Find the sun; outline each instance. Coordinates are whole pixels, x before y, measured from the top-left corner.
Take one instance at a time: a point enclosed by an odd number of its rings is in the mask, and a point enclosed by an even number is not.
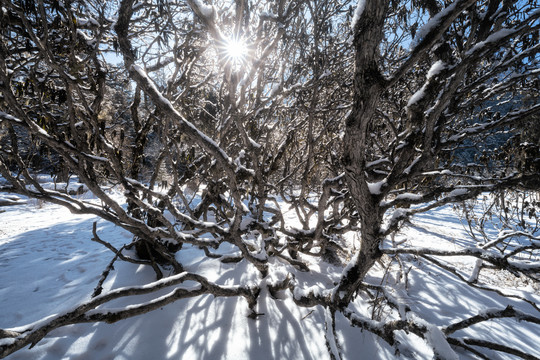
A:
[[[247,48],[245,42],[240,39],[231,39],[226,43],[226,48],[227,56],[231,58],[232,59],[241,60],[241,59],[246,57],[247,53]]]
[[[223,54],[226,62],[233,65],[235,67],[241,66],[243,64],[247,61],[248,53],[248,48],[246,42],[242,39],[238,37],[233,37],[226,40],[223,46]]]

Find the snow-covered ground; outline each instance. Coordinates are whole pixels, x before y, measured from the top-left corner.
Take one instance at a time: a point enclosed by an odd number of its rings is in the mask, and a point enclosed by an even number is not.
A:
[[[322,308],[298,308],[287,293],[277,300],[262,292],[256,311],[262,314],[256,320],[250,319],[246,301],[241,298],[215,298],[209,295],[179,301],[147,314],[111,324],[104,323],[71,325],[55,330],[31,349],[26,348],[11,355],[7,359],[308,359],[329,359],[325,343],[325,314]],[[5,329],[25,325],[52,314],[67,310],[89,299],[103,271],[114,256],[101,245],[92,241],[92,225],[95,220],[100,237],[118,247],[131,241],[130,234],[118,227],[89,215],[74,215],[62,207],[20,197],[21,204],[0,207],[0,328]],[[508,304],[528,314],[540,315],[531,305],[516,299],[504,298],[496,293],[472,288],[461,282],[453,275],[427,262],[411,257],[407,266],[408,281],[393,285],[395,296],[410,307],[417,317],[439,326],[447,325],[490,308],[504,309]],[[389,359],[398,358],[431,359],[434,353],[416,335],[400,334],[400,354],[382,340],[367,331],[351,327],[343,316],[337,315],[335,324],[344,359]],[[471,245],[469,238],[449,206],[418,217],[394,239],[419,246],[455,249]],[[511,319],[488,321],[455,334],[499,342],[540,357],[540,326]],[[225,264],[213,259],[204,259],[199,249],[187,245],[177,256],[187,270],[199,273],[219,284],[228,285],[260,281],[252,267],[244,262]],[[147,283],[156,280],[152,269],[128,263],[117,262],[104,287],[104,292],[114,288]],[[524,297],[538,304],[540,300],[538,285],[521,281],[514,283],[511,276],[506,283],[500,284],[503,291]],[[304,272],[297,280],[311,286],[329,287],[342,270],[321,261],[318,265],[329,283]],[[381,320],[388,316],[388,309],[372,309],[374,305],[357,301],[358,310],[365,315],[376,313]],[[452,258],[464,274],[472,272],[475,260],[468,258]],[[371,272],[369,281],[375,284],[382,282],[384,271]],[[511,359],[509,355],[488,351],[489,359]],[[106,307],[119,307],[128,304],[126,299],[114,301]],[[393,284],[398,281],[395,275],[384,277],[384,281]],[[145,295],[130,301],[143,302],[156,295]],[[456,350],[462,359],[470,356]],[[1,199],[8,199],[8,194],[0,194]]]

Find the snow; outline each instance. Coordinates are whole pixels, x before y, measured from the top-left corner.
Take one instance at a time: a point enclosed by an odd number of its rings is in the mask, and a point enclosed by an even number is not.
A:
[[[330,310],[325,311],[326,333],[326,338],[329,344],[330,348],[330,350],[335,359],[339,359],[340,357],[338,348],[335,337],[332,330],[332,320]]]
[[[215,7],[206,5],[199,0],[192,0],[192,1],[196,6],[199,10],[202,16],[209,19],[213,18],[214,12],[214,8]]]
[[[424,86],[412,95],[407,104],[407,107],[410,107],[419,102],[425,97],[426,85],[425,83]]]
[[[27,202],[23,201],[22,200],[19,196],[0,193],[0,205],[7,206],[5,205],[10,205],[23,204]]]
[[[468,280],[469,282],[473,282],[477,281],[480,270],[483,263],[483,260],[481,259],[477,259],[475,263],[474,267]]]
[[[370,162],[366,162],[366,168],[368,168],[379,165],[379,164],[387,162],[390,162],[388,158],[384,157],[386,158],[381,158]]]
[[[468,193],[468,189],[464,188],[460,188],[452,191],[447,195],[449,198],[462,196],[467,194]]]
[[[89,154],[83,153],[81,154],[87,157],[96,161],[108,163],[109,161],[110,160],[105,157],[97,156]]]
[[[259,15],[260,18],[274,19],[275,20],[279,19],[279,17],[278,15],[273,13],[270,11],[262,11]]]
[[[443,61],[439,60],[433,64],[428,72],[427,77],[429,79],[430,79],[438,75],[438,74],[446,69],[446,65]]]
[[[96,41],[96,40],[92,38],[83,31],[79,29],[77,29],[77,34],[81,36],[86,42],[89,46],[91,46],[95,45]]]
[[[522,270],[539,269],[540,269],[540,261],[525,261],[513,260],[509,260],[509,263],[513,266]]]
[[[367,182],[368,187],[371,194],[374,195],[378,195],[382,193],[382,188],[386,183],[386,179],[385,179],[378,182],[372,183]]]
[[[470,49],[466,52],[467,57],[468,56],[476,52],[481,50],[482,48],[491,43],[496,42],[507,36],[508,36],[516,32],[516,29],[512,29],[504,28],[490,35],[486,38],[487,39],[476,44]]]
[[[19,119],[15,118],[15,117],[4,112],[0,111],[0,117],[5,119],[9,121],[21,123],[22,121]]]
[[[432,324],[428,324],[427,340],[431,343],[438,358],[445,360],[459,360],[459,356],[455,353],[446,340],[444,335],[440,329]]]
[[[400,195],[396,196],[396,200],[403,200],[418,201],[422,199],[424,197],[420,194],[408,193],[404,193],[402,194],[398,194]]]
[[[404,174],[409,175],[415,165],[421,160],[422,156],[423,155],[418,155],[413,161],[403,172]]]
[[[351,29],[354,29],[355,28],[357,23],[362,15],[364,11],[366,3],[366,0],[358,0],[358,2],[355,10],[354,15],[351,22]]]
[[[262,147],[263,146],[255,141],[255,140],[248,136],[248,139],[250,143],[253,147],[258,149]]]
[[[332,71],[331,71],[328,69],[327,69],[319,76],[319,80],[324,79],[324,78],[329,76],[332,75]]]
[[[413,48],[428,34],[436,27],[439,26],[443,19],[453,12],[455,9],[459,0],[456,0],[451,4],[438,13],[433,17],[429,19],[429,21],[416,32],[416,36],[414,40],[411,44],[411,48]]]
[[[149,313],[112,324],[101,323],[72,325],[56,329],[31,349],[25,348],[7,357],[8,360],[27,359],[51,360],[58,359],[330,359],[326,342],[345,359],[390,359],[432,359],[435,353],[445,359],[474,359],[458,349],[449,347],[440,331],[444,326],[489,309],[503,309],[509,305],[525,313],[535,313],[530,305],[516,299],[503,298],[496,293],[469,287],[453,275],[420,258],[407,263],[411,266],[406,285],[387,275],[386,269],[377,265],[366,277],[365,282],[378,285],[386,281],[400,308],[400,312],[384,309],[383,320],[371,320],[372,304],[360,299],[349,306],[357,312],[354,316],[379,329],[385,321],[403,317],[408,306],[414,314],[413,321],[428,327],[427,340],[403,331],[396,332],[400,354],[379,338],[368,331],[351,327],[341,313],[335,313],[336,340],[324,324],[331,324],[330,314],[323,307],[305,308],[296,306],[289,290],[280,291],[277,298],[272,298],[264,286],[255,311],[261,314],[256,320],[248,318],[249,310],[244,298],[215,298],[209,295],[180,300]],[[22,325],[45,323],[42,319],[52,314],[62,314],[89,300],[102,272],[114,255],[98,243],[92,241],[92,223],[97,220],[98,235],[118,248],[131,241],[131,235],[124,230],[93,216],[72,214],[66,209],[23,197],[0,193],[0,199],[15,199],[18,204],[0,207],[0,297],[2,305],[0,328],[22,329]],[[318,259],[307,261],[313,272],[304,273],[278,258],[269,258],[269,275],[264,280],[248,262],[223,263],[218,259],[204,258],[198,246],[185,246],[176,256],[187,272],[203,275],[211,282],[228,287],[246,284],[277,284],[292,275],[297,286],[294,296],[309,294],[328,295],[338,280],[358,259],[353,255],[347,265],[335,266]],[[395,243],[417,247],[434,247],[451,250],[471,248],[475,245],[456,218],[450,205],[413,218],[411,225],[396,235]],[[103,294],[117,292],[127,288],[143,289],[158,284],[165,286],[156,293],[120,299],[95,309],[92,313],[104,313],[135,306],[162,298],[179,286],[191,290],[199,285],[191,281],[181,285],[183,274],[173,275],[165,271],[165,278],[156,282],[154,272],[146,267],[117,261],[104,286]],[[511,319],[499,319],[458,331],[455,335],[501,342],[540,357],[540,326]],[[499,285],[507,293],[517,294],[539,304],[538,288],[516,286],[511,283]],[[469,257],[446,258],[468,277],[476,266],[476,259]],[[225,257],[236,255],[236,247],[223,244],[215,251]],[[285,214],[289,226],[299,227],[292,211]],[[261,237],[254,240],[257,249],[264,249]],[[494,353],[490,358],[512,359],[512,357]],[[93,201],[92,194],[85,193],[80,200]],[[403,199],[415,199],[415,194],[400,194]],[[10,343],[11,339],[2,339],[0,343]]]

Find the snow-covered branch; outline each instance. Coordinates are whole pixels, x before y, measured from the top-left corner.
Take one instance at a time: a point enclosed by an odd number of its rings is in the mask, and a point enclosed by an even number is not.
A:
[[[59,327],[79,323],[101,321],[112,323],[120,320],[148,312],[180,299],[208,294],[215,296],[244,296],[250,305],[254,302],[254,290],[247,288],[230,286],[226,287],[213,284],[200,275],[185,272],[143,286],[120,288],[95,297],[88,301],[79,305],[72,310],[45,318],[34,323],[0,332],[0,356],[4,357],[27,345],[34,345],[51,331]],[[96,309],[116,299],[152,293],[168,287],[181,285],[186,282],[196,282],[196,286],[177,287],[168,294],[144,303],[136,304],[120,309]]]
[[[469,248],[458,250],[443,250],[431,248],[384,248],[380,250],[386,254],[412,254],[421,255],[450,256],[467,256],[476,257],[493,265],[500,269],[504,269],[514,273],[535,274],[540,271],[540,261],[524,261],[512,260],[502,256],[500,254],[492,252],[479,248]]]

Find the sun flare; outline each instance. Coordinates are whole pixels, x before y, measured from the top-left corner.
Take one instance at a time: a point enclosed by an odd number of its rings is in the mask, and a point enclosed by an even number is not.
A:
[[[242,58],[246,56],[247,52],[246,46],[244,42],[238,39],[232,39],[226,44],[227,55],[232,58]]]
[[[235,66],[238,66],[246,62],[248,54],[248,49],[246,44],[244,40],[239,38],[231,38],[226,41],[223,48],[226,61],[230,63]]]

